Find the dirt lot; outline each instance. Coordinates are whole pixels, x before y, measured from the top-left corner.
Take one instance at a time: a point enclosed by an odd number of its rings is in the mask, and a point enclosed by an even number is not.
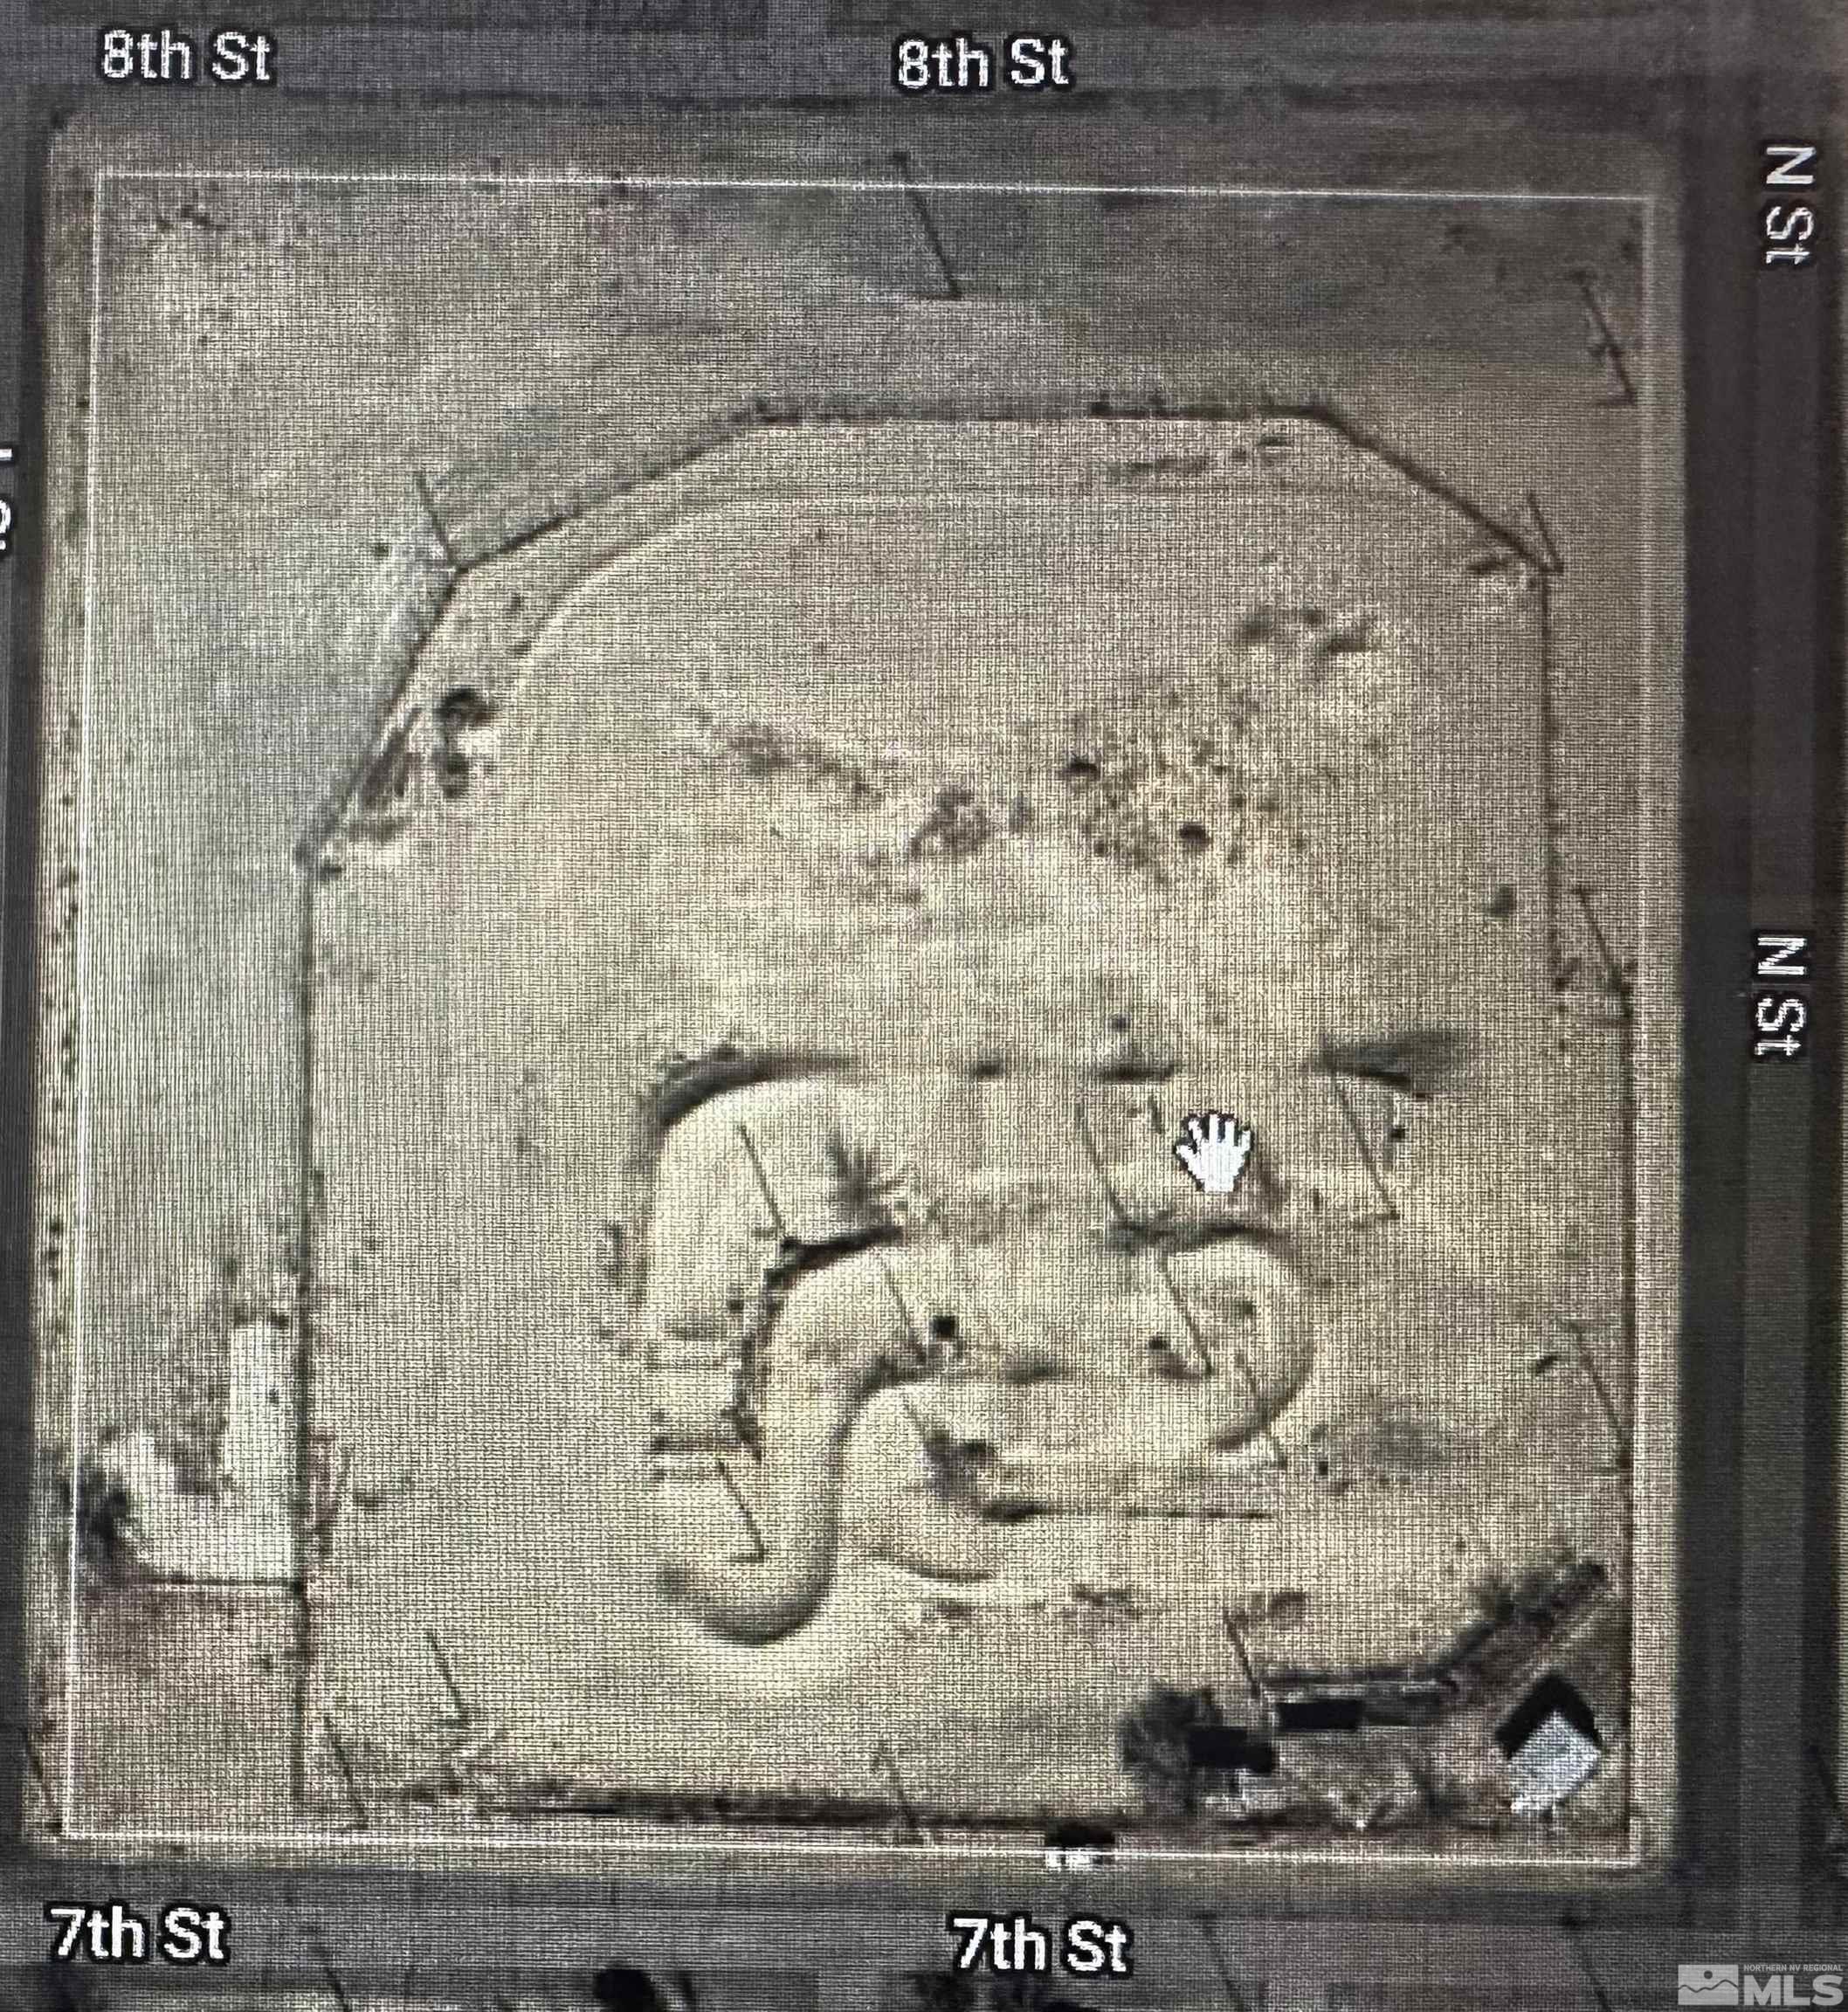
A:
[[[224,1446],[234,1336],[273,1320],[307,1374],[279,1395],[304,1624],[256,1685],[299,1768],[226,1767],[241,1823],[502,1825],[538,1807],[711,1809],[736,1796],[789,1817],[1034,1824],[1050,1812],[1171,1823],[1121,1761],[1119,1721],[1155,1682],[1241,1701],[1223,1609],[1268,1671],[1430,1660],[1515,1589],[1591,1559],[1626,1611],[1632,1386],[1625,1081],[1591,914],[1618,959],[1636,955],[1645,423],[1587,346],[1584,290],[1642,351],[1643,220],[1628,206],[942,193],[930,205],[960,279],[954,300],[900,191],[657,188],[637,171],[865,174],[879,155],[849,127],[796,154],[773,124],[697,162],[638,132],[613,184],[118,178],[101,189],[95,403],[72,444],[95,454],[93,519],[72,524],[66,608],[95,572],[65,761],[79,913],[45,1044],[72,1072],[46,1109],[50,1465],[73,1465],[59,1393],[72,1310],[83,1324],[82,1462],[126,1448],[226,1516],[244,1506]],[[1212,1817],[1214,1836],[1393,1818],[1420,1847],[1617,1849],[1624,1840],[1626,1656],[1590,1655],[1610,1751],[1592,1788],[1546,1833],[1506,1817],[1481,1703],[1465,1735],[1305,1755],[1282,1802]],[[121,1763],[113,1580],[146,1573],[133,1545],[94,1558],[79,1643],[79,1812],[159,1829],[176,1797]],[[1265,1159],[1232,1212],[1203,1206],[1167,1150],[1181,1114],[1215,1106],[1248,1119]],[[1126,179],[1221,179],[1212,134],[1169,126],[1125,147]],[[43,1740],[64,1733],[56,1598],[46,1592]],[[77,215],[60,243],[76,356],[87,245]],[[1016,180],[1024,157],[969,144],[958,176]],[[1543,589],[1531,492],[1569,569]],[[1380,132],[1348,138],[1355,176],[1392,150]]]

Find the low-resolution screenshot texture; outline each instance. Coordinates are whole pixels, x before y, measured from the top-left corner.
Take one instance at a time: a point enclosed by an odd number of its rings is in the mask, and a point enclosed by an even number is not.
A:
[[[1663,1809],[1671,1231],[1664,1085],[1672,1086],[1672,802],[1651,633],[1661,390],[1646,198],[1367,188],[1360,157],[1307,193],[1226,181],[1209,128],[1169,112],[1107,176],[1050,122],[959,134],[954,173],[849,119],[651,120],[553,152],[445,143],[383,160],[309,127],[206,168],[124,131],[62,142],[52,243],[59,523],[48,627],[37,1237],[43,1451],[32,1743],[44,1829],[83,1836],[708,1841],[1621,1860],[1647,1848]]]

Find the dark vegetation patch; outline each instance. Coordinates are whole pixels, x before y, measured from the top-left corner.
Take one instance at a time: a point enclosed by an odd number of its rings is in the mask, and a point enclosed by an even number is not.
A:
[[[982,1472],[994,1464],[995,1448],[987,1442],[962,1437],[940,1421],[916,1419],[920,1438],[929,1466],[931,1491],[941,1499],[979,1511],[984,1500]]]
[[[1055,1987],[1044,1979],[1031,1975],[1001,1979],[992,1986],[990,1999],[990,2012],[1090,2012],[1088,2008],[1061,1995]]]
[[[1403,1409],[1387,1410],[1372,1422],[1358,1450],[1369,1469],[1385,1469],[1396,1471],[1424,1471],[1438,1466],[1444,1454],[1443,1438],[1424,1414]]]
[[[496,709],[492,700],[476,686],[460,684],[445,692],[434,710],[438,740],[432,764],[439,789],[447,801],[457,802],[465,796],[472,783],[477,762],[465,738],[484,728],[493,721]]]
[[[965,1975],[953,1972],[942,1974],[913,1974],[907,1980],[907,2012],[977,2012],[978,2002],[976,1985]]]
[[[1024,1388],[1044,1383],[1065,1381],[1071,1371],[1066,1357],[1051,1347],[1027,1345],[1003,1353],[997,1370],[1001,1381],[1010,1388]]]
[[[59,1487],[64,1508],[76,1521],[79,1566],[93,1581],[114,1582],[134,1576],[137,1568],[133,1542],[137,1519],[132,1495],[120,1475],[93,1456],[82,1461],[73,1485],[67,1475]]]
[[[1474,1614],[1437,1656],[1394,1664],[1338,1668],[1273,1665],[1262,1674],[1272,1694],[1357,1692],[1366,1699],[1366,1718],[1371,1723],[1423,1722],[1496,1693],[1524,1670],[1609,1587],[1609,1575],[1600,1561],[1563,1552],[1515,1575],[1499,1570],[1481,1574],[1470,1589]]]
[[[817,737],[791,734],[767,721],[750,720],[734,727],[719,724],[707,707],[693,708],[694,720],[707,729],[720,747],[737,761],[753,780],[786,779],[842,794],[852,805],[862,805],[881,801],[884,794],[863,766]]]
[[[75,1965],[49,1961],[32,1967],[18,1985],[18,1996],[0,1995],[0,2007],[10,2012],[17,2005],[22,2012],[106,2012],[109,1999],[98,1978]]]
[[[1127,1013],[1114,1012],[1106,1019],[1107,1034],[1093,1060],[1093,1073],[1103,1081],[1130,1084],[1162,1082],[1173,1076],[1178,1066],[1178,1057],[1169,1045],[1137,1032]]]
[[[1179,1820],[1192,1816],[1197,1806],[1197,1787],[1191,1740],[1201,1729],[1224,1727],[1224,1717],[1210,1687],[1189,1690],[1157,1679],[1121,1713],[1116,1730],[1117,1754],[1122,1767],[1134,1783],[1149,1813],[1161,1819]]]
[[[1328,632],[1320,643],[1320,654],[1329,660],[1365,655],[1371,646],[1370,630],[1365,621]]]
[[[439,727],[449,733],[473,730],[486,725],[494,718],[494,704],[477,687],[468,684],[450,688],[437,704],[435,714]]]
[[[1105,472],[1107,480],[1121,486],[1136,487],[1159,482],[1197,479],[1211,472],[1213,456],[1204,451],[1192,454],[1160,456],[1108,464]]]
[[[1469,1034],[1453,1028],[1417,1027],[1375,1040],[1327,1046],[1318,1064],[1337,1074],[1377,1082],[1424,1100],[1449,1088],[1472,1056],[1474,1045]]]
[[[1170,1258],[1231,1241],[1259,1245],[1280,1243],[1281,1234],[1258,1222],[1229,1215],[1208,1217],[1183,1214],[1169,1206],[1138,1214],[1113,1215],[1104,1227],[1104,1241],[1109,1248],[1128,1253],[1155,1251]],[[1257,1302],[1240,1298],[1230,1309],[1242,1320],[1256,1319]]]
[[[904,855],[910,859],[925,858],[959,862],[973,857],[990,841],[993,828],[989,814],[972,788],[961,784],[946,784],[939,789],[926,816],[907,842]]]
[[[1141,1618],[1146,1610],[1145,1597],[1138,1588],[1127,1585],[1079,1581],[1072,1582],[1068,1593],[1072,1607],[1092,1618],[1112,1623],[1125,1623]]]
[[[855,1230],[875,1231],[882,1235],[893,1228],[905,1187],[904,1175],[896,1163],[873,1144],[845,1139],[836,1132],[826,1140],[824,1150],[832,1185],[834,1208]],[[955,1322],[951,1315],[949,1332],[939,1339],[954,1340]]]
[[[1208,1372],[1192,1355],[1181,1352],[1168,1335],[1158,1333],[1148,1338],[1145,1359],[1151,1373],[1162,1380],[1177,1382],[1196,1382],[1202,1381]]]

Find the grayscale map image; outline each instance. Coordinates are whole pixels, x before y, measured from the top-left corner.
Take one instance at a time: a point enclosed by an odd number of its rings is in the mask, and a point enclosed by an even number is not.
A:
[[[1582,195],[1381,187],[1410,144],[1362,121],[1334,132],[1320,189],[1266,189],[1185,111],[1084,147],[1031,111],[945,139],[930,119],[636,112],[571,135],[424,121],[390,151],[303,112],[204,148],[100,119],[65,133],[52,159],[51,479],[33,1288],[40,1473],[31,1556],[33,1818],[45,1841],[191,1840],[234,1850],[683,1845],[1164,1853],[1472,1864],[1635,1864],[1660,1849],[1670,1802],[1675,1285],[1677,541],[1672,300],[1645,159],[1614,155]],[[894,1980],[886,2005],[975,2004]]]

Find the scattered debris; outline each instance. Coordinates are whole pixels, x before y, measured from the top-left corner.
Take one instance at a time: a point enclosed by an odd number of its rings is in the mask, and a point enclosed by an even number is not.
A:
[[[1107,1826],[1073,1821],[1049,1825],[1044,1835],[1044,1864],[1047,1871],[1087,1871],[1115,1863],[1116,1833]]]

